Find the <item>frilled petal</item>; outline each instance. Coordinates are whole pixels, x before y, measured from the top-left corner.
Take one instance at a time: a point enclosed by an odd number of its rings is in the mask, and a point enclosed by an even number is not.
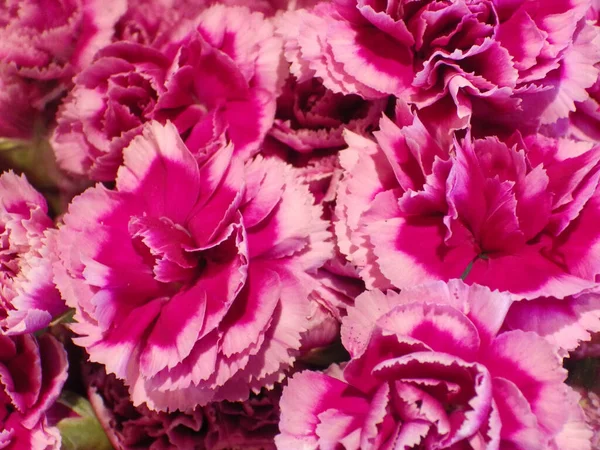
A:
[[[45,198],[32,187],[24,176],[18,176],[11,171],[0,175],[0,263],[0,295],[2,299],[3,319],[1,325],[4,331],[9,334],[21,334],[39,331],[48,325],[54,316],[62,313],[66,308],[53,282],[52,264],[55,258],[54,254],[48,249],[47,240],[51,231],[52,220],[48,216],[48,209]]]
[[[318,448],[322,440],[331,442],[331,434],[335,435],[339,441],[348,436],[361,422],[353,422],[353,417],[347,413],[359,413],[362,407],[365,414],[367,405],[357,392],[345,383],[329,376],[317,372],[304,371],[291,378],[283,393],[280,404],[282,412],[280,423],[280,433],[275,440],[278,448],[294,448],[302,445],[308,448]],[[325,423],[329,425],[327,433],[328,437],[324,435],[327,429],[319,425]],[[350,448],[358,448],[358,442],[354,440],[355,444]]]
[[[144,130],[142,136],[135,139],[124,152],[124,163],[117,176],[117,187],[120,192],[128,192],[140,197],[149,213],[153,215],[164,215],[177,223],[183,222],[198,199],[200,181],[198,166],[195,160],[179,137],[176,128],[171,124],[162,126],[156,122],[151,122]]]
[[[469,406],[465,412],[454,411],[449,414],[451,429],[449,435],[443,442],[449,444],[458,442],[465,438],[470,436],[480,428],[490,413],[492,397],[492,377],[485,367],[477,363],[468,363],[456,357],[452,357],[444,353],[418,352],[402,357],[388,360],[381,363],[373,369],[375,375],[383,377],[391,377],[402,380],[418,377],[422,373],[434,373],[442,379],[460,383],[469,378],[474,382],[473,391],[460,392],[457,396]]]
[[[502,333],[493,343],[488,354],[485,355],[486,364],[492,375],[502,377],[515,384],[535,415],[536,421],[544,432],[554,435],[560,431],[566,422],[568,415],[563,412],[579,407],[569,400],[569,388],[563,383],[567,372],[557,363],[560,359],[554,348],[540,336],[532,332],[525,332],[516,330]]]
[[[551,298],[544,298],[528,301],[517,302],[513,304],[506,318],[506,325],[512,329],[520,329],[526,331],[533,331],[547,339],[558,347],[568,351],[574,350],[581,342],[590,340],[593,333],[600,331],[600,296],[593,291],[558,300]]]
[[[599,71],[596,66],[600,59],[600,32],[597,27],[589,25],[583,25],[581,30],[577,31],[572,45],[565,52],[559,67],[549,73],[543,80],[546,89],[542,92],[523,96],[523,108],[533,114],[539,115],[542,124],[554,123],[558,120],[566,117],[576,109],[575,102],[585,101],[588,97],[586,90],[594,84],[598,76]]]
[[[433,350],[438,352],[455,354],[466,360],[472,359],[475,354],[479,351],[480,341],[477,329],[461,312],[451,307],[443,305],[422,303],[414,303],[397,306],[388,313],[380,317],[377,321],[377,326],[386,332],[410,337],[424,343]]]

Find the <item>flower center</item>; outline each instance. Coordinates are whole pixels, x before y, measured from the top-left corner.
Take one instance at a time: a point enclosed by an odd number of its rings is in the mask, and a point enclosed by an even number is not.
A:
[[[137,216],[132,218],[129,223],[129,231],[134,249],[152,269],[155,279],[162,283],[175,285],[179,287],[196,279],[199,273],[204,266],[204,261],[195,254],[195,242],[185,228],[165,217],[155,218],[145,216],[141,217]]]

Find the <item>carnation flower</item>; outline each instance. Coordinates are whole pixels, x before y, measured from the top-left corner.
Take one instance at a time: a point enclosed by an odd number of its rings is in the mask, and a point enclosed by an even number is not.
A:
[[[192,20],[211,3],[207,0],[142,0],[133,2],[129,2],[127,10],[118,21],[115,27],[114,42],[125,41],[153,47],[159,49],[171,42],[174,35],[182,29],[192,26]]]
[[[99,2],[95,0],[54,0],[42,6],[36,0],[9,0],[0,6],[0,40],[4,43],[0,55],[0,61],[24,77],[40,80],[62,80],[68,82],[70,77],[90,63],[95,53],[101,48],[109,43],[112,37],[114,24],[125,11],[126,4],[125,0],[111,0],[107,2]]]
[[[107,375],[100,365],[88,365],[85,370],[89,397],[98,417],[116,450],[157,450],[161,449],[182,450],[274,450],[274,437],[278,432],[279,409],[278,404],[280,392],[270,391],[251,396],[247,401],[238,403],[224,401],[197,408],[188,413],[178,412],[169,413],[152,411],[145,405],[134,407],[129,397],[126,386],[112,374]]]
[[[55,281],[68,304],[76,309],[74,331],[80,335],[74,342],[86,348],[92,361],[101,363],[129,385],[134,405],[146,402],[151,410],[189,410],[214,400],[246,400],[250,389],[257,391],[280,380],[300,349],[301,332],[306,331],[310,305],[309,294],[320,285],[313,273],[333,255],[327,224],[307,187],[295,179],[292,168],[276,158],[257,157],[244,164],[240,158],[232,158],[232,144],[222,148],[200,166],[180,138],[174,125],[148,122],[142,136],[136,137],[124,152],[124,165],[119,169],[114,192],[98,184],[73,200],[58,234],[57,249],[60,262],[55,267]]]
[[[47,326],[54,316],[61,314],[66,308],[52,280],[53,276],[51,256],[45,244],[54,223],[47,215],[48,210],[45,199],[29,184],[24,176],[18,176],[12,172],[7,172],[0,175],[0,295],[2,318],[0,325],[5,333],[14,334],[35,332]]]
[[[279,88],[280,40],[273,36],[273,26],[259,13],[252,13],[246,8],[228,8],[217,5],[203,11],[194,21],[195,25],[187,35],[176,42],[166,38],[167,42],[153,47],[132,42],[116,43],[101,50],[93,64],[77,77],[75,87],[62,105],[57,118],[58,125],[53,134],[52,143],[60,166],[67,171],[101,181],[113,181],[122,159],[122,151],[148,120],[173,121],[189,148],[196,153],[206,153],[206,147],[226,132],[235,147],[236,154],[248,157],[255,153],[272,123],[275,110],[275,98]],[[240,33],[242,22],[248,31],[248,35]],[[150,39],[139,37],[142,42]]]
[[[52,138],[52,144],[59,166],[70,173],[88,177],[94,180],[114,180],[118,168],[122,161],[122,151],[141,130],[144,123],[152,119],[159,96],[165,92],[164,82],[169,64],[169,59],[156,50],[136,44],[123,42],[107,46],[99,52],[93,64],[77,76],[74,87],[60,108],[57,119],[57,125]]]
[[[456,129],[466,127],[472,114],[484,117],[491,112],[513,114],[522,101],[522,109],[542,123],[551,123],[575,110],[574,101],[584,101],[586,89],[593,84],[598,74],[594,64],[600,61],[598,29],[584,22],[588,2],[584,0],[548,3],[538,0],[513,2],[464,0],[458,1],[426,1],[374,2],[366,0],[342,0],[334,2],[321,2],[310,10],[301,10],[285,15],[280,23],[280,33],[286,37],[285,54],[294,74],[301,83],[317,75],[326,87],[337,93],[358,94],[367,99],[381,98],[391,94],[404,98],[444,120],[446,128]]]
[[[447,284],[439,282],[403,290],[400,294],[375,290],[361,294],[343,322],[342,339],[352,358],[338,375],[306,371],[295,375],[284,390],[280,405],[281,409],[280,434],[275,440],[279,449],[302,448],[326,449],[342,444],[346,450],[372,450],[388,448],[483,448],[590,449],[591,432],[585,424],[576,393],[563,383],[566,377],[560,358],[549,343],[533,332],[514,331],[498,332],[512,300],[508,294],[495,292],[481,286],[468,286],[458,279]]]
[[[257,152],[262,141],[273,123],[277,96],[282,87],[284,66],[281,56],[281,39],[274,36],[274,26],[259,12],[251,12],[247,7],[226,7],[222,5],[216,5],[202,12],[196,20],[194,29],[179,41],[171,44],[166,51],[173,61],[166,83],[167,91],[159,100],[157,118],[166,117],[173,121],[191,149],[195,150],[213,133],[214,115],[226,125],[229,139],[233,142],[237,154],[247,158]]]
[[[416,115],[398,114],[399,126],[383,116],[375,142],[347,132],[348,149],[341,152],[340,160],[345,172],[338,189],[336,229],[340,248],[357,267],[368,286],[403,288],[426,281],[466,277],[467,281],[511,292],[518,298],[554,297],[560,299],[592,287],[600,271],[596,225],[599,210],[600,147],[566,140],[556,140],[533,134],[523,139],[517,134],[505,143],[494,136],[471,140],[469,135],[448,145],[440,144],[428,132]]]
[[[37,341],[32,335],[8,336],[0,334],[0,366],[2,374],[0,381],[0,387],[2,394],[1,407],[3,412],[0,427],[0,444],[1,448],[16,449],[47,450],[60,448],[60,434],[56,428],[48,426],[46,413],[58,397],[67,377],[67,355],[58,341],[50,335],[43,335]]]
[[[34,0],[7,0],[0,4],[0,96],[0,137],[28,141],[38,137],[53,120],[59,99],[70,86],[72,77],[90,63],[96,51],[109,43],[113,33],[114,24],[126,8],[126,0],[111,0],[104,2],[93,0],[52,0],[45,2]]]
[[[313,78],[298,84],[294,77],[289,77],[282,94],[278,99],[278,105],[275,123],[269,134],[298,152],[307,153],[322,149],[338,149],[344,146],[343,130],[348,129],[362,135],[369,133],[375,129],[382,111],[387,103],[386,99],[367,101],[355,94],[349,95],[334,93],[323,86],[319,79]]]

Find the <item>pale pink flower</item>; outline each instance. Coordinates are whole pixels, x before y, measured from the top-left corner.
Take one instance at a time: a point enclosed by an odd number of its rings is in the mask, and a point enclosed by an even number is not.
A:
[[[59,166],[67,172],[94,180],[113,181],[118,168],[122,161],[122,151],[141,130],[144,123],[152,119],[159,96],[166,91],[164,84],[169,64],[168,58],[155,49],[133,43],[123,42],[107,46],[98,53],[94,62],[76,77],[75,85],[61,106],[57,116],[57,126],[52,134],[51,143]]]
[[[585,416],[586,422],[593,431],[593,436],[591,440],[592,445],[592,449],[600,448],[600,396],[594,392],[581,389],[579,391],[583,397],[581,403]]]
[[[447,284],[440,282],[405,289],[401,293],[372,291],[361,294],[343,322],[342,341],[352,357],[342,370],[332,370],[329,374],[305,371],[292,377],[284,390],[280,405],[281,409],[280,434],[275,440],[279,449],[301,448],[322,450],[341,445],[348,450],[375,450],[393,448],[516,448],[564,450],[590,449],[591,432],[585,423],[578,401],[579,396],[564,383],[566,373],[554,348],[540,336],[532,332],[515,331],[499,332],[511,301],[509,294],[494,292],[482,286],[468,286],[458,279]]]
[[[91,63],[95,53],[110,42],[114,32],[113,28],[116,22],[125,11],[126,0],[110,0],[106,3],[95,0],[53,0],[43,4],[36,0],[10,0],[3,3],[0,9],[0,40],[4,43],[0,52],[0,61],[9,66],[24,77],[41,80],[65,80]]]
[[[30,333],[40,330],[47,326],[54,317],[64,312],[66,308],[53,282],[52,254],[47,247],[47,241],[52,233],[53,222],[48,216],[48,210],[45,198],[29,184],[24,176],[18,176],[12,172],[7,172],[0,175],[0,305],[3,314],[0,325],[5,333],[13,334]]]

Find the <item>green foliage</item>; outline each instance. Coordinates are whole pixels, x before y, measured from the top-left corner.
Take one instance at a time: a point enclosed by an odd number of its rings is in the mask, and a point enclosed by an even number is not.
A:
[[[71,409],[78,416],[62,419],[57,426],[60,431],[62,439],[62,445],[61,450],[112,450],[113,448],[95,414],[88,400],[72,392],[65,391],[62,394],[59,402]]]

